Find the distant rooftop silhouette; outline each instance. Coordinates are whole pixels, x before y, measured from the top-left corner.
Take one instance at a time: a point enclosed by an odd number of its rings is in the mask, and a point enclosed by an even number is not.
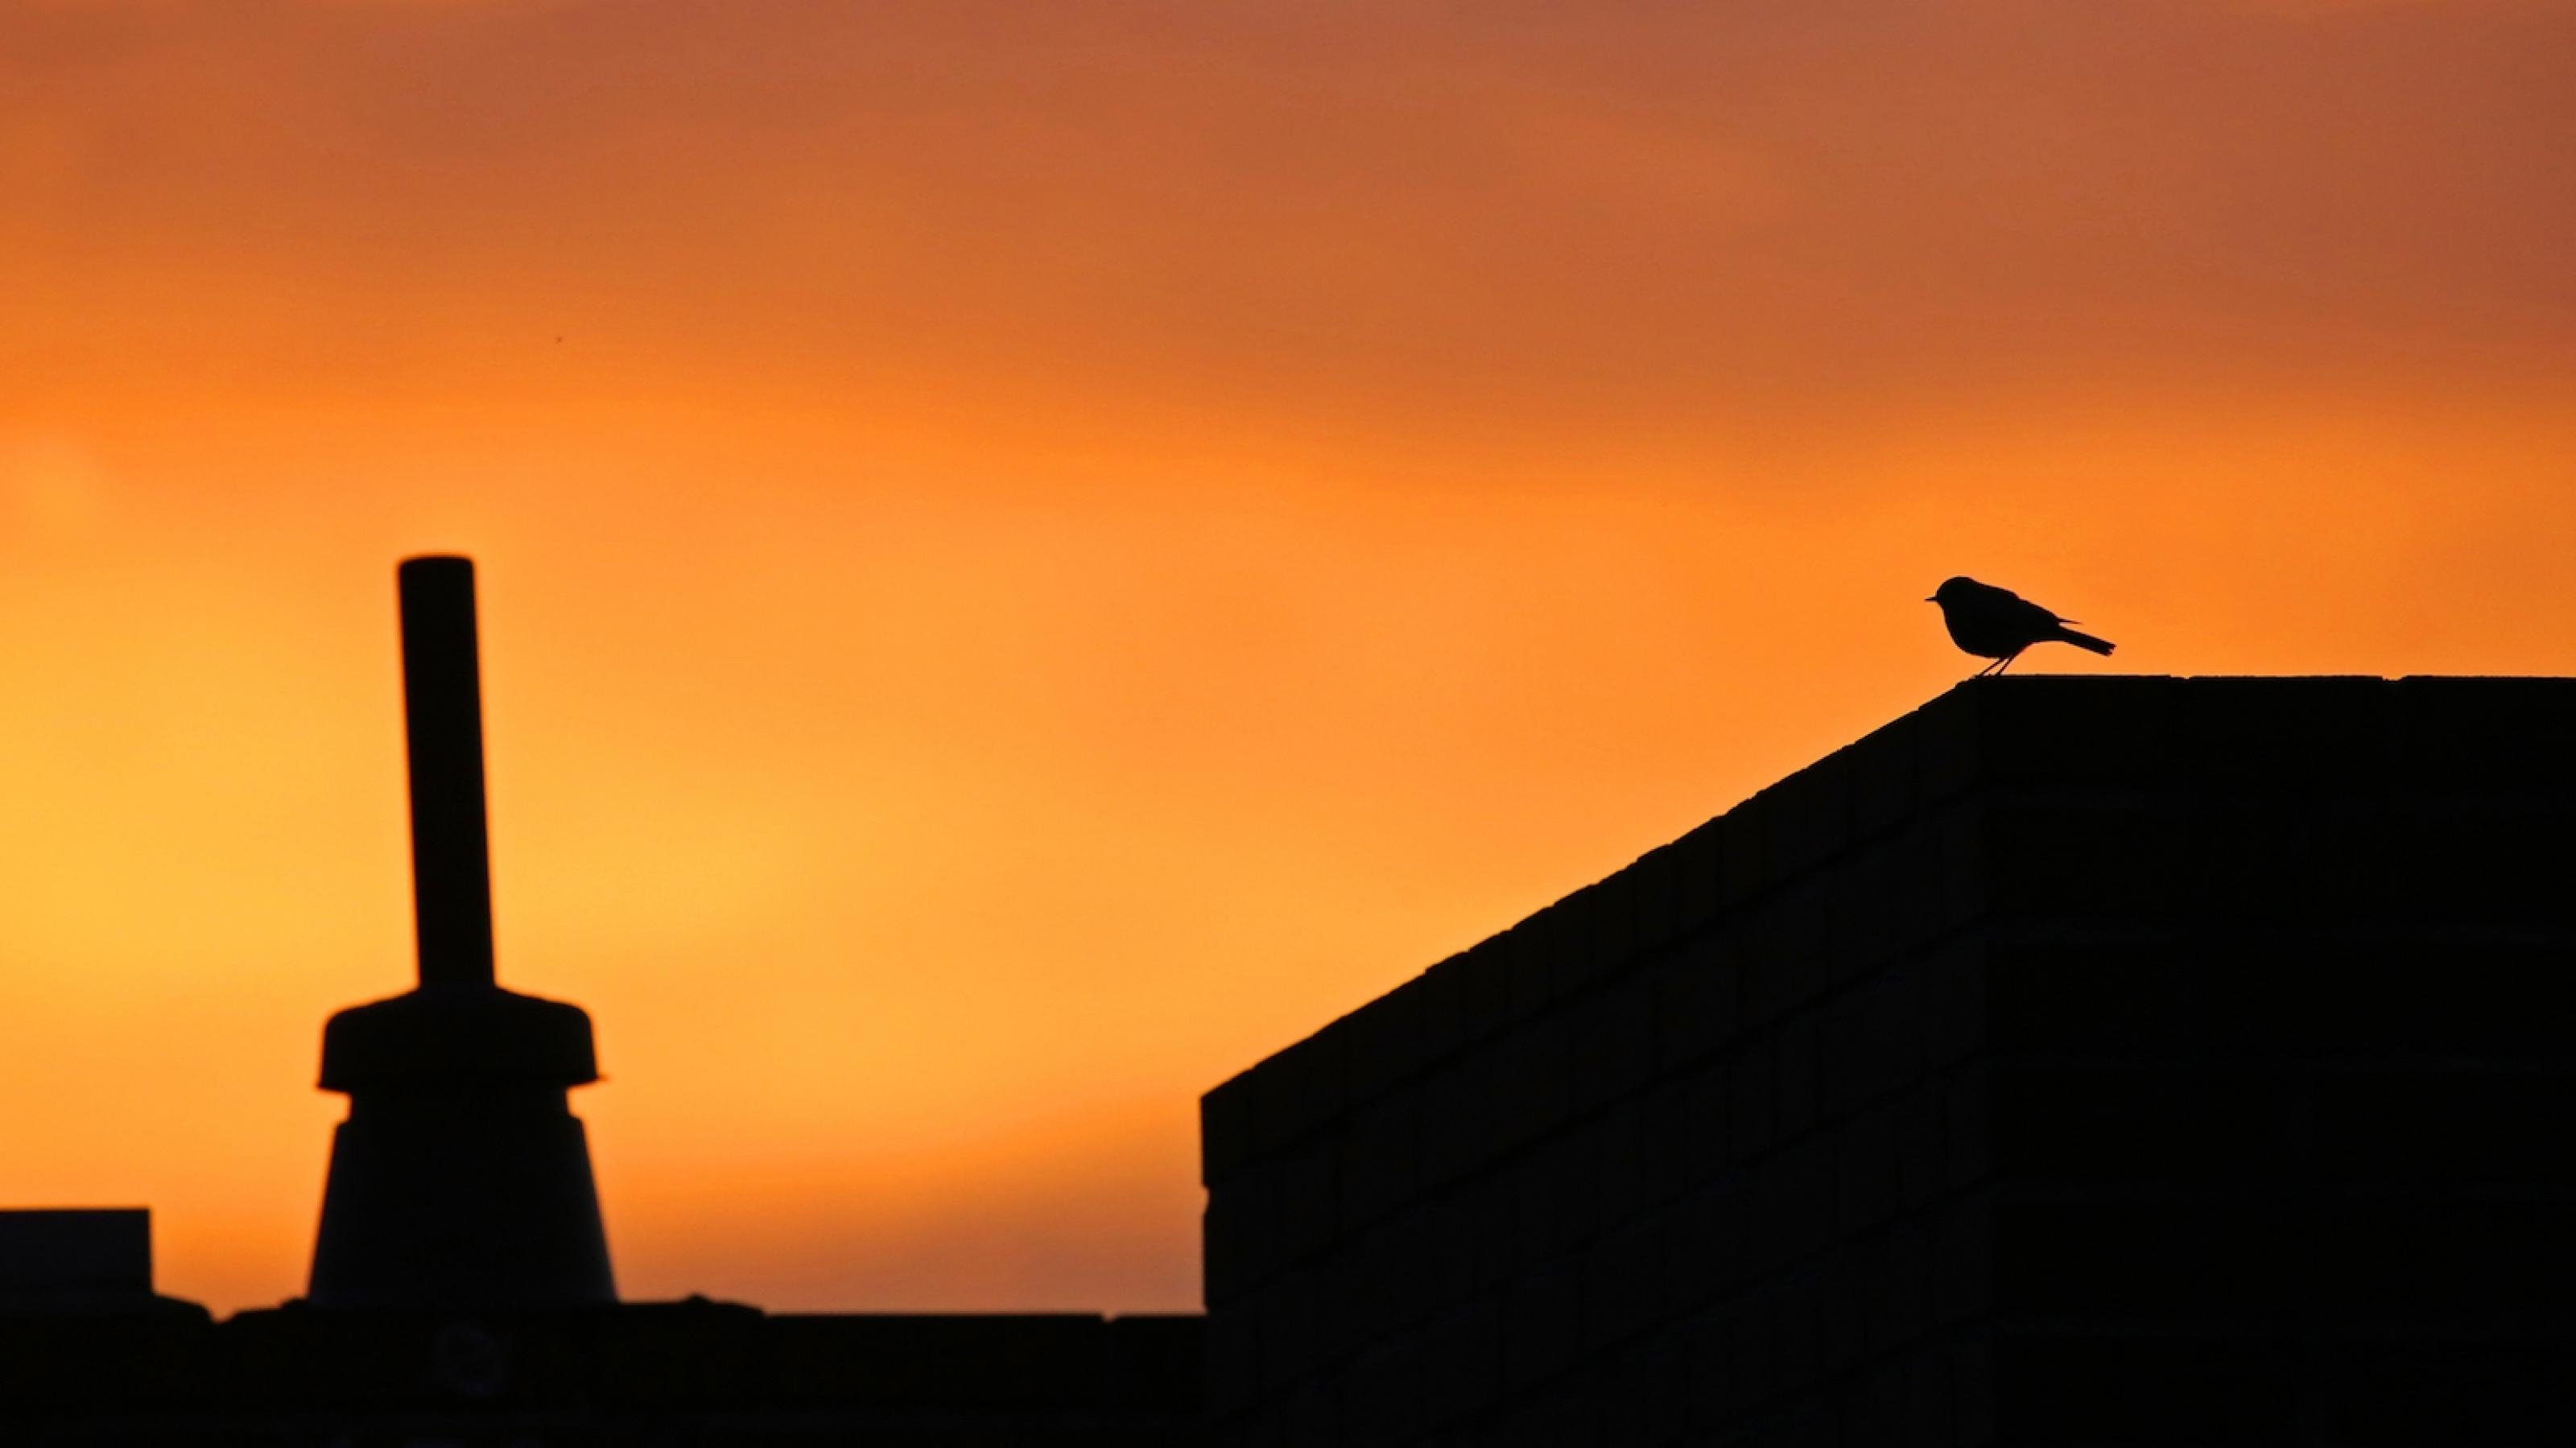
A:
[[[0,1315],[125,1315],[140,1312],[169,1313],[205,1319],[204,1309],[154,1294],[148,1209],[0,1210]]]

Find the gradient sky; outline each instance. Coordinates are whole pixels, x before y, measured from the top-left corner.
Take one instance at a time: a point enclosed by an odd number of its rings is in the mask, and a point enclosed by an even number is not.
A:
[[[2530,0],[1733,0],[859,3],[497,0],[10,0],[0,19],[0,1205],[151,1204],[163,1288],[228,1310],[300,1291],[337,1099],[312,1089],[322,1019],[411,980],[392,563],[451,549],[481,560],[501,977],[592,1009],[609,1080],[574,1097],[590,1129],[622,1288],[814,1309],[1187,1308],[1196,1303],[1195,1095],[1254,1060],[1964,676],[1923,595],[1953,572],[2006,583],[2120,642],[2127,672],[2576,672],[2576,5]],[[2028,668],[2108,667],[2058,648]]]

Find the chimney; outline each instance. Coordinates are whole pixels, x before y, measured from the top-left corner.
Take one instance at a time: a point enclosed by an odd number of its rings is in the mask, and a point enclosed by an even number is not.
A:
[[[338,1012],[325,1027],[320,1087],[350,1096],[349,1116],[336,1128],[308,1292],[316,1305],[382,1307],[542,1307],[614,1302],[615,1292],[583,1125],[567,1108],[568,1089],[597,1079],[591,1023],[580,1007],[503,990],[494,979],[473,564],[464,557],[416,557],[398,568],[408,750],[419,985],[412,991]]]

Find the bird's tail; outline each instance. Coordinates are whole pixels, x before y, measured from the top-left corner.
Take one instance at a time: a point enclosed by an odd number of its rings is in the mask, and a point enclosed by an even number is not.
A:
[[[2060,626],[2056,634],[2057,639],[2105,656],[2113,653],[2115,645],[2108,641],[2094,636]]]

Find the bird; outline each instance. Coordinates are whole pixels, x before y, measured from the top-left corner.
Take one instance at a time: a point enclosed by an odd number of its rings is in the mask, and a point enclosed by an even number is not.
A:
[[[2069,643],[2101,655],[2111,655],[2115,646],[2109,641],[2068,628],[2070,621],[2007,590],[1960,575],[1944,581],[1927,601],[1939,604],[1951,639],[1962,651],[1993,660],[1974,677],[2002,673],[2023,650],[2035,643],[2053,641]]]

